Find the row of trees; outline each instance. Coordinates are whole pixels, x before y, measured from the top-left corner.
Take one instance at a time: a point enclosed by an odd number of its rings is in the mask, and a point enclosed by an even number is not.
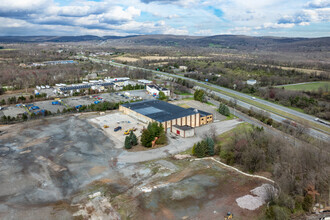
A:
[[[214,146],[215,146],[213,139],[210,137],[206,137],[205,139],[195,144],[194,145],[192,149],[192,154],[195,156],[200,158],[208,156],[214,156],[215,152]]]
[[[4,99],[3,98],[0,102],[1,105],[7,105],[11,104],[24,103],[32,102],[36,99],[39,100],[45,99],[47,94],[43,93],[38,95],[22,96],[18,96],[20,97],[13,96],[8,98],[7,101]]]

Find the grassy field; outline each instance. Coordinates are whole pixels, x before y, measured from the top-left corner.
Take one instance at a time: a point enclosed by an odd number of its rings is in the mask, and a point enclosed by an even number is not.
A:
[[[6,48],[2,48],[4,49],[0,49],[0,51],[13,51],[17,49]]]
[[[314,82],[299,84],[292,85],[288,85],[282,86],[287,90],[304,91],[316,91],[320,88],[326,88],[326,87],[330,88],[330,81],[326,81],[322,82]],[[280,87],[282,87],[281,85]]]

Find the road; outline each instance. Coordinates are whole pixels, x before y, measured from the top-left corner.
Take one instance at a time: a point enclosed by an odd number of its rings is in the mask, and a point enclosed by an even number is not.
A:
[[[218,136],[219,135],[230,130],[234,128],[239,124],[243,122],[237,120],[228,120],[214,123],[196,128],[196,136],[189,138],[171,138],[170,135],[168,136],[169,144],[166,146],[161,148],[153,149],[147,151],[131,152],[125,151],[120,154],[117,158],[119,163],[135,163],[153,160],[170,156],[170,155],[174,155],[189,149],[197,142],[202,140],[204,135],[208,132],[211,126],[214,126]]]
[[[252,100],[250,95],[242,93],[226,88],[208,83],[185,77],[169,73],[152,70],[139,67],[131,66],[118,63],[110,61],[93,58],[84,57],[94,62],[99,63],[109,64],[118,67],[126,67],[130,69],[138,69],[148,71],[150,71],[155,74],[165,75],[165,76],[184,79],[184,80],[193,82],[200,86],[205,88],[203,89],[211,88],[214,93],[221,98],[228,100],[228,101],[233,99],[232,95],[237,97],[237,105],[238,105],[247,109],[253,108],[266,111],[270,113],[270,116],[274,121],[281,122],[286,119],[294,120],[288,116],[283,114],[288,113],[293,117],[308,121],[311,127],[308,132],[312,137],[320,139],[324,141],[330,141],[329,131],[324,130],[330,126],[322,125],[324,129],[319,128],[321,125],[317,122],[315,122],[315,116],[308,115],[292,109],[267,101],[257,98]],[[276,112],[270,111],[269,109],[265,109],[259,106],[258,108],[255,104],[261,105],[273,108]],[[227,95],[218,92],[219,90],[226,93],[231,95]],[[246,101],[250,99],[252,101]],[[281,114],[278,112],[284,112]]]

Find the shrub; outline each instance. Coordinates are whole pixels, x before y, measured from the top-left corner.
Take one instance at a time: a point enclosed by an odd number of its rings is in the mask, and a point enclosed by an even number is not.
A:
[[[302,207],[304,211],[309,212],[312,207],[313,203],[313,198],[310,194],[306,194],[306,196],[304,198],[302,205]]]
[[[206,102],[205,98],[205,94],[203,90],[196,90],[194,94],[194,100],[196,100],[202,102]]]

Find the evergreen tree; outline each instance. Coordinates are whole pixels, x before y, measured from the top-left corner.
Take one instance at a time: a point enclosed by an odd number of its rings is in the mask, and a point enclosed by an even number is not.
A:
[[[195,155],[193,155],[199,158],[205,157],[206,156],[205,154],[205,150],[204,152],[203,147],[201,143],[202,142],[198,142],[195,149]]]
[[[126,149],[131,149],[132,148],[132,144],[131,144],[129,136],[126,136],[124,146]]]
[[[208,151],[207,154],[210,156],[214,156],[214,142],[212,138],[208,137],[207,136],[206,141],[208,147]]]
[[[141,137],[141,144],[146,147],[151,147],[152,145],[153,138],[149,130],[150,129],[145,129],[142,134]]]
[[[130,142],[132,146],[136,146],[138,143],[138,142],[137,138],[133,131],[131,131],[129,137]]]

